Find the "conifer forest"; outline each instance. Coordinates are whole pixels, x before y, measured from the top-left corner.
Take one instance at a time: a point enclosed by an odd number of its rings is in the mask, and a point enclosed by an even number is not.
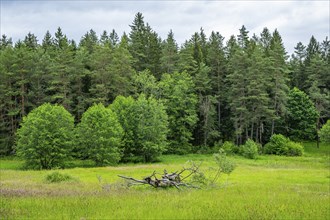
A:
[[[21,129],[22,123],[28,125],[29,118],[38,124],[38,114],[54,112],[57,117],[48,116],[50,121],[57,121],[59,125],[54,127],[54,132],[64,129],[69,145],[68,149],[78,158],[93,158],[97,151],[102,152],[102,140],[107,134],[111,134],[113,151],[105,151],[104,155],[108,155],[108,159],[94,158],[97,163],[115,163],[142,156],[144,161],[151,161],[157,156],[163,154],[180,154],[209,152],[226,141],[231,141],[237,145],[243,145],[250,139],[262,146],[269,142],[272,135],[281,134],[293,140],[303,140],[318,141],[319,136],[318,132],[330,117],[330,39],[315,39],[312,35],[307,46],[298,41],[292,55],[287,53],[279,30],[270,30],[266,27],[259,33],[251,33],[243,26],[227,40],[216,31],[207,36],[202,27],[181,45],[177,44],[174,33],[170,30],[166,39],[162,39],[145,20],[141,13],[137,13],[134,18],[127,33],[119,34],[114,30],[97,33],[91,29],[77,42],[68,38],[59,27],[55,33],[45,32],[43,39],[39,39],[32,33],[28,33],[24,39],[13,42],[10,36],[2,35],[0,45],[0,155],[15,155],[18,149],[26,153],[21,147],[31,142],[22,138],[27,130]],[[96,119],[100,125],[95,140],[90,129]],[[64,113],[58,114],[50,107],[56,104]],[[101,147],[91,151],[87,149],[94,144]],[[41,106],[45,106],[39,112],[35,110]],[[114,148],[122,148],[119,154]]]

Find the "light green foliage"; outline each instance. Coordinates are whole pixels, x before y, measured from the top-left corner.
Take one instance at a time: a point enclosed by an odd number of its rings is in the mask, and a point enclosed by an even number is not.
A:
[[[229,155],[233,154],[237,154],[239,151],[238,145],[237,147],[233,142],[227,141],[225,141],[221,147],[224,151],[225,153]]]
[[[267,154],[283,155],[292,156],[300,156],[303,154],[304,150],[303,146],[300,144],[292,141],[284,136],[280,134],[273,134],[269,142],[264,146],[264,153]]]
[[[321,141],[326,143],[330,143],[330,120],[328,120],[326,124],[323,125],[320,131],[320,137]]]
[[[195,93],[194,84],[192,79],[190,75],[186,72],[180,73],[176,72],[172,74],[164,74],[159,84],[161,92],[161,97],[166,107],[166,111],[168,115],[169,123],[169,130],[168,139],[170,142],[170,147],[168,150],[169,153],[178,153],[182,154],[190,151],[191,146],[190,142],[192,139],[192,132],[195,127],[198,120],[196,109],[197,105],[198,99]]]
[[[46,176],[45,181],[49,183],[56,183],[66,181],[73,180],[73,176],[72,178],[71,176],[67,174],[63,174],[57,171],[51,173]]]
[[[315,138],[316,132],[316,124],[319,114],[316,109],[314,105],[307,95],[302,91],[297,88],[295,88],[290,91],[288,98],[287,107],[288,112],[287,119],[287,125],[288,123],[290,137],[297,139],[311,140]]]
[[[303,146],[299,143],[291,141],[290,140],[287,144],[286,155],[289,156],[302,156],[304,151],[304,150]]]
[[[124,132],[123,139],[123,160],[127,160],[135,155],[135,137],[136,139],[135,131],[135,127],[137,123],[136,120],[137,120],[134,107],[135,103],[135,100],[131,97],[129,97],[117,96],[113,103],[108,107],[117,115],[118,120],[122,127]]]
[[[101,165],[116,164],[120,160],[121,156],[120,148],[122,143],[121,142],[123,135],[123,130],[119,122],[115,113],[110,109],[105,107],[101,104],[90,107],[82,116],[81,122],[77,126],[76,130],[78,147],[82,156],[86,156],[96,162],[97,165]]]
[[[156,80],[156,79],[151,73],[149,70],[146,70],[133,75],[133,83],[134,91],[137,97],[138,95],[142,93],[146,95],[147,97],[152,96],[157,97],[159,92],[158,87]]]
[[[229,175],[235,168],[236,166],[234,162],[226,156],[226,154],[224,150],[222,149],[220,149],[219,152],[220,153],[214,154],[214,156],[216,163],[219,167],[220,172],[224,173]]]
[[[259,148],[257,143],[250,139],[249,138],[243,146],[241,146],[241,152],[244,157],[251,159],[256,159],[258,157],[259,153]]]
[[[17,132],[17,145],[16,150],[18,155],[24,158],[28,167],[36,169],[49,169],[59,167],[64,167],[65,163],[71,154],[74,124],[74,118],[62,106],[54,105],[47,103],[33,110],[24,118],[20,128]]]
[[[145,162],[150,162],[152,161],[163,152],[165,151],[167,143],[166,137],[168,130],[168,118],[166,113],[165,108],[160,102],[155,99],[151,97],[147,99],[143,94],[138,97],[134,106],[135,112],[135,116],[137,120],[135,126],[135,134],[137,138],[135,144],[135,146],[139,156],[143,156]]]
[[[118,116],[120,124],[121,123],[124,130],[124,161],[132,160],[136,157],[143,158],[142,160],[148,162],[152,161],[163,152],[165,151],[167,142],[166,141],[166,136],[168,129],[168,120],[164,105],[152,97],[146,98],[144,94],[141,94],[136,101],[131,97],[126,98],[121,96],[117,97],[113,104],[109,106]]]

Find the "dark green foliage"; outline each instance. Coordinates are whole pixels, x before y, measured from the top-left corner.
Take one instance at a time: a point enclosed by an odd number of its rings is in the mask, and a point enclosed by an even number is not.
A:
[[[265,145],[263,150],[265,154],[285,155],[288,156],[300,156],[302,155],[304,150],[302,145],[298,143],[292,141],[284,136],[280,134],[274,134],[270,139],[270,141]]]
[[[330,143],[330,120],[328,120],[326,124],[324,124],[320,130],[320,137],[321,141],[326,143]]]
[[[82,156],[86,156],[90,159],[94,161],[98,165],[112,165],[117,164],[121,157],[121,149],[123,133],[123,129],[118,121],[117,116],[111,109],[105,107],[101,104],[90,107],[82,116],[81,122],[77,126],[76,132],[77,140],[77,147],[78,151]]]
[[[56,183],[60,182],[73,180],[73,178],[71,176],[67,174],[63,174],[57,171],[51,173],[46,176],[45,181],[49,183]]]
[[[100,36],[92,29],[87,32],[76,45],[59,27],[54,34],[47,31],[41,41],[33,33],[29,33],[22,39],[13,44],[11,38],[3,35],[0,40],[0,154],[14,154],[13,146],[17,129],[24,116],[43,103],[62,104],[75,118],[75,123],[79,123],[84,112],[95,103],[110,104],[119,96],[138,98],[142,92],[147,100],[152,97],[162,102],[168,115],[169,127],[167,153],[206,152],[214,152],[216,148],[209,147],[225,140],[235,140],[235,144],[241,145],[250,139],[261,144],[267,142],[273,133],[282,133],[295,139],[319,139],[316,134],[320,128],[330,117],[330,45],[328,37],[320,43],[312,36],[307,46],[298,43],[289,61],[280,33],[276,29],[272,32],[265,27],[260,35],[250,33],[245,26],[240,27],[238,35],[225,39],[216,31],[207,36],[202,28],[196,32],[179,48],[174,37],[173,31],[169,31],[167,38],[163,41],[144,19],[142,13],[137,13],[133,20],[129,34],[118,35],[115,30],[109,32],[105,31]],[[124,154],[126,158],[133,156],[145,160],[141,153],[132,153],[130,149],[135,149],[133,144],[136,137],[126,139]],[[296,98],[301,94],[287,94],[295,86],[306,93],[299,102]],[[317,118],[310,102],[306,99],[311,100],[318,114]]]
[[[245,143],[245,144],[241,146],[241,154],[245,157],[251,159],[256,159],[258,157],[259,153],[259,148],[260,148],[257,143],[250,139],[248,139]]]
[[[70,157],[73,144],[73,139],[74,119],[62,106],[54,105],[47,103],[31,111],[27,116],[23,118],[23,122],[21,123],[21,127],[17,132],[17,144],[16,148],[17,154],[26,160],[26,164],[28,168],[39,169],[50,169],[60,167],[64,167],[66,162]]]
[[[288,116],[287,114],[288,133],[292,138],[296,139],[311,140],[315,138],[316,132],[316,124],[319,114],[316,109],[309,97],[302,91],[297,88],[293,88],[290,92],[288,97],[287,106]]]

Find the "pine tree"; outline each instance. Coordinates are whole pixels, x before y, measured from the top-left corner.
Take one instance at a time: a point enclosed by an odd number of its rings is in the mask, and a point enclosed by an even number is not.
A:
[[[229,111],[224,107],[227,105],[226,100],[226,90],[225,79],[227,72],[226,68],[227,62],[225,56],[225,52],[223,42],[224,38],[218,33],[212,32],[210,38],[208,42],[208,48],[207,52],[206,63],[211,69],[210,75],[211,81],[211,85],[212,89],[211,93],[214,97],[216,101],[216,123],[219,134],[225,130],[225,124],[223,118],[224,114],[225,116]]]
[[[167,39],[163,42],[162,47],[162,55],[160,59],[161,63],[161,69],[163,73],[173,73],[175,70],[177,65],[178,59],[178,47],[176,42],[174,38],[174,35],[171,29],[170,32],[168,34]]]
[[[288,89],[287,83],[288,79],[288,71],[289,73],[288,67],[286,63],[286,54],[285,49],[283,45],[282,39],[278,31],[276,30],[272,33],[272,38],[269,53],[270,65],[269,73],[271,77],[270,91],[271,103],[270,102],[271,108],[274,112],[275,116],[272,121],[271,130],[271,134],[275,133],[276,122],[279,122],[280,119],[283,118],[286,112],[286,100]]]

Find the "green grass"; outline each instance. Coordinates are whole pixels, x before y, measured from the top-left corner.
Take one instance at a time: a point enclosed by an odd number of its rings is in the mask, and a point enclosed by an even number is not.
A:
[[[34,171],[22,169],[23,162],[15,158],[0,159],[0,219],[93,219],[97,218],[108,219],[323,219],[330,219],[330,146],[322,144],[320,149],[316,149],[314,143],[303,143],[305,147],[305,154],[301,157],[289,157],[261,155],[257,160],[251,160],[238,156],[232,156],[231,159],[235,161],[237,167],[227,180],[226,176],[221,176],[217,187],[198,190],[190,189],[179,191],[175,189],[154,189],[147,187],[137,187],[127,189],[121,186],[122,181],[116,176],[120,174],[139,178],[149,175],[155,170],[161,173],[163,169],[175,171],[183,167],[188,160],[203,161],[202,167],[206,172],[209,167],[215,165],[212,155],[187,155],[183,156],[167,155],[161,157],[161,162],[150,164],[121,164],[115,167],[90,167],[91,163],[78,161],[73,164],[71,169],[57,170],[60,174],[69,175],[76,180],[56,183],[46,183],[45,177],[55,171]],[[98,180],[98,176],[102,177],[103,184],[110,184],[109,190],[102,190]]]

